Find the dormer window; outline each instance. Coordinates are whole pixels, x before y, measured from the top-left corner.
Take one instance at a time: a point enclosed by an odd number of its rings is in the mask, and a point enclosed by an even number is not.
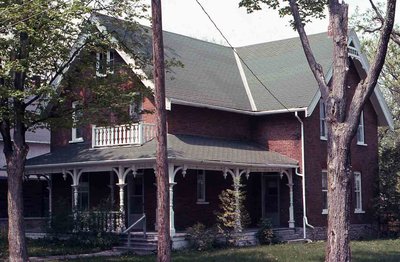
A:
[[[321,99],[320,101],[320,135],[320,139],[323,140],[327,140],[327,129],[326,116],[325,105],[323,101]]]
[[[79,101],[75,101],[73,102],[72,103],[72,107],[73,111],[72,116],[73,125],[71,131],[71,139],[70,143],[84,142],[83,141],[83,128],[79,126],[78,125],[78,121],[82,116],[82,111],[80,110],[81,104],[81,102]]]
[[[113,74],[114,72],[114,66],[115,54],[113,50],[109,50],[106,52],[100,52],[96,53],[96,76],[100,77],[104,77],[108,74]]]

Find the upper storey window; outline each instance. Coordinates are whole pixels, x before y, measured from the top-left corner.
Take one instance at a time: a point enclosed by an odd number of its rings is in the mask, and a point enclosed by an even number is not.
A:
[[[81,105],[80,101],[76,101],[72,102],[72,107],[73,111],[72,116],[73,126],[71,132],[71,139],[70,143],[83,142],[83,128],[78,125],[78,121],[82,116],[82,111],[78,109],[80,109]]]
[[[100,52],[96,53],[96,75],[99,77],[104,77],[108,75],[106,74],[113,74],[114,72],[114,67],[115,53],[113,50],[109,50],[106,52]]]
[[[326,116],[325,105],[323,101],[321,99],[320,101],[320,135],[320,139],[323,140],[327,140],[327,129]]]
[[[362,110],[360,117],[360,119],[357,131],[357,144],[360,145],[366,145],[365,142],[365,131],[364,118],[364,114]]]

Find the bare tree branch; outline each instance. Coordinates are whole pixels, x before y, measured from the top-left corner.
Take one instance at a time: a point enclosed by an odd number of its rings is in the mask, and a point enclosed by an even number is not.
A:
[[[290,0],[289,2],[292,13],[300,38],[305,54],[311,70],[317,82],[321,92],[322,97],[326,99],[328,92],[328,88],[324,74],[322,66],[318,63],[317,63],[309,42],[308,37],[304,29],[304,25],[301,20],[298,6],[296,0]]]

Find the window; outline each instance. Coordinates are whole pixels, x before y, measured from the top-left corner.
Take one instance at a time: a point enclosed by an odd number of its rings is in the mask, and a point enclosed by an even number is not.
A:
[[[140,111],[142,110],[142,96],[140,95],[135,95],[135,97],[132,101],[129,107],[129,115],[133,121],[140,121],[141,117]]]
[[[72,109],[74,109],[73,114],[72,112],[73,126],[71,132],[71,139],[70,143],[83,142],[83,128],[78,126],[77,127],[78,121],[82,116],[82,112],[79,107],[81,106],[81,103],[79,101],[75,101],[73,102],[72,103]]]
[[[320,139],[323,140],[327,140],[327,129],[326,116],[325,105],[323,101],[321,99],[320,102]]]
[[[327,214],[328,212],[328,186],[327,175],[327,171],[322,171],[322,199],[323,203],[322,207],[322,214]]]
[[[85,211],[89,209],[89,175],[87,174],[83,174],[80,179],[80,181],[78,191],[78,210],[83,211]]]
[[[360,145],[365,145],[365,138],[364,121],[364,115],[362,110],[360,117],[360,119],[357,132],[357,144]]]
[[[202,204],[207,203],[206,200],[205,191],[206,193],[205,186],[205,178],[206,178],[205,174],[205,170],[197,170],[197,202],[198,204]]]
[[[363,209],[362,208],[362,196],[361,177],[361,173],[359,172],[354,172],[354,184],[355,202],[355,213],[364,213]]]
[[[104,53],[96,53],[96,75],[99,77],[104,77],[108,74],[113,74],[114,72],[114,66],[115,54],[113,50],[110,50]]]

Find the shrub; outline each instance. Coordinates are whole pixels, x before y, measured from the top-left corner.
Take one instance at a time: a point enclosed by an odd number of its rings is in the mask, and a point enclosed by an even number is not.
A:
[[[216,234],[215,230],[208,228],[207,230],[206,226],[200,223],[196,223],[195,225],[186,229],[187,233],[189,234],[188,237],[191,248],[195,249],[199,251],[202,251],[210,249],[215,245],[216,239]]]
[[[1,258],[6,257],[7,248],[8,244],[7,236],[7,232],[5,228],[1,228],[0,226],[0,261],[1,259]]]
[[[237,221],[238,217],[236,211],[236,200],[235,191],[231,189],[223,190],[219,196],[220,203],[219,207],[220,211],[216,212],[217,220],[217,226],[219,233],[223,234],[225,238],[227,245],[238,245],[240,234],[243,228],[246,228],[250,223],[250,218],[249,214],[245,208],[244,203],[246,196],[244,191],[239,190],[239,199],[240,221],[240,227],[238,227],[239,222]]]
[[[259,224],[259,228],[256,234],[256,236],[260,244],[264,245],[268,245],[273,244],[278,242],[276,237],[273,231],[273,228],[271,220],[267,218],[268,219],[262,219]]]

